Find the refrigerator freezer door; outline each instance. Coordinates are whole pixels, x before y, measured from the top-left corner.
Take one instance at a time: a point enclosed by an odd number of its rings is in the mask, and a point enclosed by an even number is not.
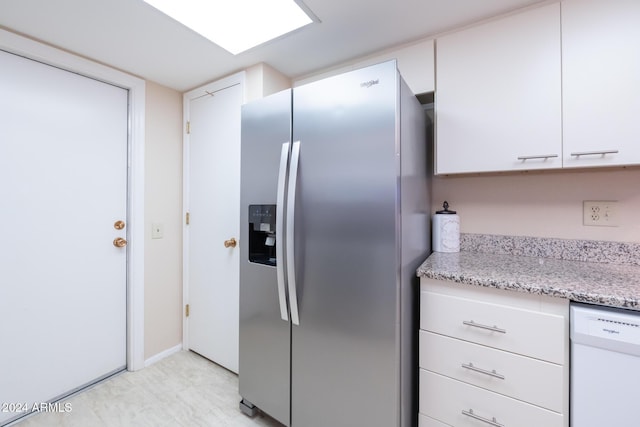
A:
[[[277,205],[278,184],[283,144],[290,142],[291,124],[291,91],[285,91],[243,106],[242,110],[241,179],[240,290],[239,391],[241,396],[287,426],[290,425],[290,322],[282,320],[287,311],[281,312],[277,275],[277,269],[282,266],[282,260],[276,255],[276,266],[249,262],[248,246],[250,228],[249,205]],[[276,254],[282,253],[281,230],[276,230]],[[282,228],[281,218],[276,218],[276,226]],[[278,206],[275,212],[281,212],[284,207]],[[273,234],[264,236],[273,240]]]
[[[398,213],[399,154],[398,129],[396,125],[399,85],[395,62],[388,62],[299,87],[294,90],[293,140],[300,141],[295,237],[296,251],[296,274],[299,309],[299,325],[292,326],[292,427],[345,427],[349,426],[390,427],[399,424],[399,290]]]

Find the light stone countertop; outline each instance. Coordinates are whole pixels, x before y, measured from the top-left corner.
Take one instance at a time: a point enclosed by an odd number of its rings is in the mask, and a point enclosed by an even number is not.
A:
[[[617,264],[597,262],[589,262],[499,253],[487,253],[463,251],[458,253],[433,253],[417,270],[417,276],[471,285],[482,286],[566,298],[573,301],[630,309],[640,311],[640,266],[631,264]]]

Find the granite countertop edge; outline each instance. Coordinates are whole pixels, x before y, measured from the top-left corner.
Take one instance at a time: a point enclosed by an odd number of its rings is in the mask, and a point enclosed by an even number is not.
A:
[[[640,266],[564,260],[504,254],[495,254],[468,252],[450,253],[441,253],[433,252],[417,270],[417,276],[461,284],[500,289],[567,299],[572,301],[640,311]]]

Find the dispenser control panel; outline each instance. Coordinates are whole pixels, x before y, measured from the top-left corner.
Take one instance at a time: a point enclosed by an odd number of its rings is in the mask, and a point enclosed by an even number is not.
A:
[[[276,204],[271,205],[249,205],[248,225],[249,229],[249,261],[272,266],[276,266],[276,258],[275,254],[276,242]]]

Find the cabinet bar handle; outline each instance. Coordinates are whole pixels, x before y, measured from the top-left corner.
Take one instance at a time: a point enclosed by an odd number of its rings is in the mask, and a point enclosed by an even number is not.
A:
[[[524,160],[541,159],[556,158],[560,156],[556,154],[548,154],[546,155],[538,155],[524,156],[520,156],[516,159],[520,160]]]
[[[493,377],[503,380],[505,379],[505,376],[496,372],[496,370],[491,370],[491,371],[476,367],[471,362],[468,364],[461,364],[461,367],[467,369],[480,373]]]
[[[574,152],[569,155],[577,157],[583,156],[598,155],[612,154],[616,154],[619,153],[619,150],[602,150],[600,151],[592,151],[578,152]]]
[[[473,409],[469,409],[469,411],[462,410],[462,414],[472,418],[478,420],[495,427],[506,427],[502,424],[498,423],[495,417],[491,418],[493,419],[489,419],[476,415],[473,411]]]
[[[495,332],[506,334],[507,330],[499,328],[496,326],[489,326],[477,323],[476,323],[472,320],[468,321],[461,322],[465,325],[483,329],[488,330]]]

